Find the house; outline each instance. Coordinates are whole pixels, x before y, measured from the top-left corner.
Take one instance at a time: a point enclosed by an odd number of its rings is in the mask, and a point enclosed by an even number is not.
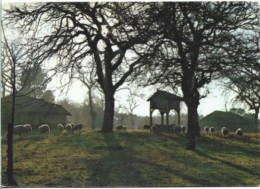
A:
[[[42,99],[39,99],[23,95],[21,95],[16,97],[15,108],[15,125],[28,123],[31,124],[33,128],[37,128],[40,125],[45,123],[50,125],[52,127],[56,126],[58,123],[65,124],[66,122],[66,117],[71,115],[69,112],[60,105],[48,102]],[[11,121],[12,96],[8,96],[1,99],[1,119],[2,129],[6,128],[7,126]]]

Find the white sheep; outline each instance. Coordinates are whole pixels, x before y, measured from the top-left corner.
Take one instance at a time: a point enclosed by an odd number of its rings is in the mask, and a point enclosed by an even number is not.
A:
[[[241,128],[239,128],[236,130],[236,134],[241,137],[243,136],[243,132]]]
[[[64,130],[64,126],[62,124],[58,124],[57,127],[56,127],[59,132],[62,132]]]
[[[150,130],[150,132],[158,133],[159,132],[163,132],[174,133],[175,131],[175,126],[173,125],[168,125],[170,126],[165,125],[155,124],[154,126],[153,124]],[[181,132],[181,128],[179,125],[177,129],[176,127],[177,131],[176,129],[177,132]]]
[[[38,128],[38,132],[41,133],[50,133],[50,128],[48,124],[42,124],[44,125],[40,125]]]
[[[72,125],[71,124],[67,124],[65,127],[65,128],[68,133],[72,133],[73,131]]]
[[[82,124],[75,124],[72,129],[74,133],[75,130],[78,130],[80,132],[82,130],[83,126]]]
[[[209,127],[207,125],[205,128],[204,126],[204,131],[208,133],[209,131]]]
[[[225,127],[222,127],[221,132],[223,135],[224,136],[230,135],[229,134],[229,129]]]
[[[126,126],[122,125],[117,125],[116,128],[118,130],[126,130]]]
[[[32,126],[30,124],[26,124],[24,125],[26,132],[31,133],[32,133]]]
[[[210,127],[209,130],[209,131],[212,135],[215,131],[215,128],[214,127]]]
[[[25,129],[24,125],[16,125],[15,127],[14,125],[13,134],[16,134],[20,136],[24,133],[26,133],[26,127]]]
[[[155,133],[156,132],[167,132],[167,130],[168,130],[166,126],[157,124],[154,125],[153,124],[150,130],[150,131]]]

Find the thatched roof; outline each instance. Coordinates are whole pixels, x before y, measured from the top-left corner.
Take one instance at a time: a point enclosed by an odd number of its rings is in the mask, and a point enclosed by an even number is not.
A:
[[[161,99],[173,100],[178,101],[183,101],[183,98],[165,91],[158,90],[146,101],[151,101],[151,100],[156,98],[159,97]]]
[[[184,101],[182,100],[184,99],[178,96],[165,91],[158,90],[147,100],[150,101],[150,108],[153,109],[158,109],[161,111],[170,111],[171,109],[175,109],[176,111],[180,111],[180,101]]]
[[[60,105],[48,102],[44,100],[22,95],[18,96],[17,94],[15,105],[15,108],[17,112],[29,113],[36,114],[59,114],[72,115],[61,105]],[[12,100],[12,96],[8,96],[1,99],[3,109],[4,108],[10,108],[11,106]]]

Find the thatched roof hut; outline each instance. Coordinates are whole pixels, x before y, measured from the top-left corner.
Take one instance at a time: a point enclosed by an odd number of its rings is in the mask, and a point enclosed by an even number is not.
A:
[[[58,124],[59,123],[65,124],[66,122],[66,116],[72,115],[63,107],[63,106],[45,101],[45,100],[22,95],[20,95],[16,97],[15,108],[15,125],[18,124],[24,124],[29,123],[34,127],[36,127],[42,124],[46,123],[52,126],[54,126]],[[1,122],[3,126],[5,126],[10,122],[11,118],[11,114],[12,98],[11,96],[8,96],[1,99],[2,110],[1,114],[2,118]]]

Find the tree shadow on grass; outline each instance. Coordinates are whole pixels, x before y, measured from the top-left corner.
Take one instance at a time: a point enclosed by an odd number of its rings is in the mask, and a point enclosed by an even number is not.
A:
[[[131,157],[127,155],[125,147],[121,146],[119,142],[115,139],[114,133],[102,133],[107,146],[99,146],[94,148],[95,150],[100,151],[104,151],[104,155],[101,159],[95,160],[89,160],[92,162],[88,162],[88,167],[89,165],[91,169],[90,182],[90,186],[128,186],[133,186],[132,182],[143,182],[143,181],[139,174],[138,170],[133,170],[132,164],[134,163],[131,158]]]
[[[245,154],[246,155],[251,157],[258,158],[260,155],[260,150],[259,148],[246,146],[246,147],[239,146],[233,143],[235,141],[224,142],[225,139],[222,141],[220,141],[205,137],[203,137],[198,140],[197,146],[201,148],[207,148],[207,150],[213,150],[216,152],[226,153],[230,153],[230,150],[234,151],[238,151]]]
[[[100,160],[96,162],[91,161],[95,168],[92,172],[92,177],[89,179],[93,182],[89,186],[102,187],[100,186],[113,187],[161,187],[173,187],[177,185],[172,185],[171,181],[167,182],[162,182],[162,177],[165,181],[165,178],[177,178],[183,180],[183,184],[179,184],[176,186],[184,186],[188,183],[193,186],[219,186],[218,182],[211,181],[205,178],[201,178],[195,175],[187,174],[178,169],[174,169],[167,166],[160,165],[149,161],[146,161],[132,157],[130,157],[126,160],[129,162],[124,162],[126,168],[119,162],[117,165],[112,162],[107,162],[110,158],[105,157]],[[140,170],[144,166],[149,172],[144,173]],[[117,166],[116,168],[111,166]],[[141,168],[137,168],[138,165]],[[146,175],[144,178],[144,174]]]
[[[90,182],[90,186],[100,187],[102,186],[111,187],[123,187],[162,186],[172,186],[172,180],[164,183],[160,180],[163,178],[178,178],[189,183],[194,186],[216,186],[220,185],[216,182],[210,181],[208,179],[200,178],[195,175],[185,173],[178,169],[158,164],[148,160],[143,160],[132,156],[127,148],[120,145],[113,133],[102,133],[107,146],[102,146],[94,148],[97,150],[106,150],[105,156],[100,159],[96,160],[87,160],[86,162],[91,171],[89,180]],[[185,186],[186,182],[181,186]]]
[[[245,135],[241,137],[237,136],[237,135],[232,133],[230,134],[226,137],[225,137],[220,133],[215,133],[214,136],[219,138],[220,139],[232,140],[230,141],[234,140],[245,143],[260,144],[259,140],[255,139],[251,138],[253,137],[245,136]]]
[[[219,159],[215,157],[209,155],[205,153],[198,150],[193,151],[195,152],[200,156],[204,157],[208,159],[214,160],[215,161],[219,161],[220,163],[235,169],[246,172],[246,173],[256,176],[260,176],[260,174],[249,169],[238,165],[232,163],[228,161]]]

